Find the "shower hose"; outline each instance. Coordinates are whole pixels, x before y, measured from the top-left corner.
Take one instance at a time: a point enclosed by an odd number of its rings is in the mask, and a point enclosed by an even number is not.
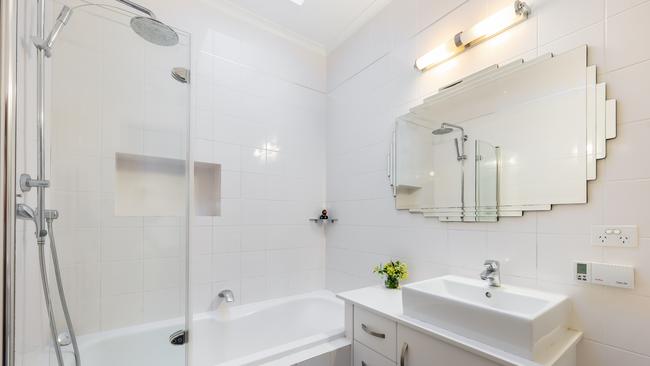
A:
[[[79,350],[72,322],[70,316],[62,282],[58,257],[53,229],[52,218],[47,218],[47,226],[53,266],[57,288],[66,324],[74,352],[75,366],[81,366]],[[53,343],[54,343],[55,352],[59,366],[65,366],[61,348],[63,340],[59,340],[58,332],[54,312],[48,280],[45,258],[45,241],[44,237],[39,237],[37,242],[38,244],[39,260],[42,284],[49,320],[50,329]]]

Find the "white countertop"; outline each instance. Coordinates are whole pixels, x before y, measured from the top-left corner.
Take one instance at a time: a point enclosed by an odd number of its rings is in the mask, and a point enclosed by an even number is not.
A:
[[[401,290],[395,290],[387,289],[381,286],[373,286],[340,293],[337,296],[345,301],[372,311],[406,326],[493,361],[507,366],[552,366],[568,349],[576,344],[582,337],[582,331],[568,330],[564,338],[555,344],[544,354],[538,359],[532,361],[506,352],[473,340],[451,332],[442,328],[405,316],[403,312]]]

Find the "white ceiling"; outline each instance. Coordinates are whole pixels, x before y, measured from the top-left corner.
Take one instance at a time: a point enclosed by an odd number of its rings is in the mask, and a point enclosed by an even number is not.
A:
[[[303,5],[298,5],[291,0],[230,0],[231,3],[248,11],[282,28],[298,35],[321,47],[327,52],[335,48],[343,41],[357,30],[368,20],[392,0],[305,0]]]

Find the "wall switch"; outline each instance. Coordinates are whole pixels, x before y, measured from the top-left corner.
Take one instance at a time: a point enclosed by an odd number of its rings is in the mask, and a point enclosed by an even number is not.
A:
[[[591,263],[591,277],[592,283],[601,285],[633,289],[635,286],[634,269],[632,266],[601,263]]]
[[[592,245],[604,247],[615,247],[630,248],[638,246],[638,242],[637,225],[593,225],[591,231]]]

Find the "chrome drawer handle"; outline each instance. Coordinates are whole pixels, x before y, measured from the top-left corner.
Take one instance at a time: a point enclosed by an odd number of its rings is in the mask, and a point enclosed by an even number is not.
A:
[[[400,366],[405,366],[405,357],[408,350],[408,344],[406,343],[404,343],[401,350],[400,359]]]
[[[377,332],[370,330],[368,326],[362,323],[361,326],[362,330],[368,334],[375,337],[383,339],[387,338],[386,337],[386,335],[382,333]]]

